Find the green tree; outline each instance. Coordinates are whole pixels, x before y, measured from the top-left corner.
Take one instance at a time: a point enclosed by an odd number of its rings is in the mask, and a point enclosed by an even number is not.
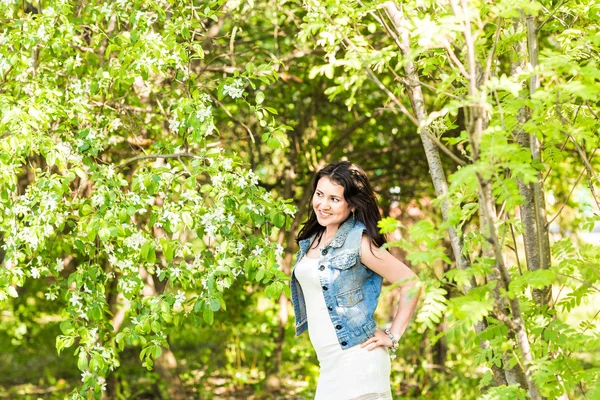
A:
[[[489,390],[488,397],[522,396],[525,389],[531,398],[594,393],[597,370],[586,365],[578,353],[568,349],[567,342],[581,340],[596,344],[598,333],[588,331],[593,320],[581,320],[581,325],[569,326],[564,311],[574,307],[572,300],[550,297],[552,284],[558,296],[564,287],[574,290],[577,299],[590,298],[596,290],[598,259],[592,256],[584,267],[580,262],[592,247],[584,244],[569,248],[570,261],[562,257],[568,236],[552,244],[554,259],[551,263],[546,212],[553,212],[560,225],[591,229],[598,217],[591,215],[561,215],[564,206],[548,209],[544,197],[560,195],[567,206],[584,170],[589,176],[589,197],[598,206],[593,187],[598,184],[591,157],[597,144],[597,74],[590,73],[596,66],[598,24],[594,15],[597,5],[585,1],[571,5],[549,2],[404,2],[401,6],[392,2],[308,2],[303,35],[325,49],[327,62],[316,70],[333,78],[332,97],[348,93],[347,104],[352,107],[367,78],[412,122],[423,143],[444,221],[440,228],[448,230],[457,268],[435,277],[417,320],[429,326],[445,317],[450,326],[446,334],[452,336],[474,324],[480,346],[475,362],[488,364],[490,371],[481,380],[485,386],[493,379],[498,386]],[[440,255],[419,252],[414,238],[399,242],[416,262],[432,263]],[[439,284],[457,286],[449,301]],[[452,159],[452,164],[442,165],[439,150]],[[434,242],[440,234],[433,228],[425,232]],[[411,236],[423,237],[422,227],[415,226]],[[589,52],[582,56],[583,42]],[[521,268],[524,252],[526,269]]]
[[[271,147],[281,147],[285,129],[270,118],[261,91],[249,96],[259,82],[271,83],[277,78],[273,65],[249,63],[228,77],[204,73],[209,63],[202,43],[211,39],[211,26],[221,23],[228,6],[221,1],[197,3],[160,1],[79,3],[60,0],[35,4],[5,1],[0,7],[3,16],[0,57],[1,200],[2,268],[0,272],[0,300],[5,307],[21,296],[35,296],[34,281],[46,281],[45,301],[60,304],[63,321],[55,344],[59,352],[74,345],[83,384],[73,394],[73,398],[99,396],[106,387],[106,377],[119,366],[119,354],[127,344],[141,345],[140,359],[149,370],[168,346],[168,332],[186,317],[199,324],[212,324],[216,312],[227,309],[223,294],[237,281],[263,281],[268,297],[276,297],[288,287],[278,262],[283,250],[269,236],[290,224],[295,207],[274,197],[259,185],[259,177],[232,152],[224,150],[214,138],[223,115],[214,113],[215,104],[230,103],[253,111],[264,130],[264,139]],[[126,317],[132,324],[121,324]]]

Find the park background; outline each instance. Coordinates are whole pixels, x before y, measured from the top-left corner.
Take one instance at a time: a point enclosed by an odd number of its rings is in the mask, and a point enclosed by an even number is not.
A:
[[[115,1],[3,0],[0,9],[0,398],[217,399],[311,399],[318,379],[317,360],[306,335],[295,338],[287,285],[296,250],[295,236],[306,217],[314,172],[330,162],[345,158],[360,164],[372,179],[383,214],[381,229],[389,235],[391,251],[419,274],[424,290],[418,310],[400,345],[391,376],[394,398],[433,399],[600,399],[600,295],[599,202],[598,147],[600,102],[600,6],[595,0],[405,1],[305,0]],[[376,314],[381,326],[389,322],[397,299],[389,283]]]

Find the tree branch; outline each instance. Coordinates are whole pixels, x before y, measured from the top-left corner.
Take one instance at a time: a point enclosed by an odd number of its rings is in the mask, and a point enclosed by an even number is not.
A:
[[[122,168],[127,165],[138,160],[147,159],[154,159],[159,158],[166,159],[175,158],[180,159],[183,157],[192,158],[202,160],[205,158],[203,157],[188,153],[178,153],[174,154],[151,154],[136,156],[128,159],[124,161],[116,167],[117,170]]]

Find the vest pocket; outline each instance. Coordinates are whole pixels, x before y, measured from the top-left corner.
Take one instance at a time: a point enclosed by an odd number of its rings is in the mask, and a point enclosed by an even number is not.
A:
[[[364,300],[363,295],[361,288],[357,288],[347,292],[336,295],[336,302],[339,307],[352,307]]]
[[[344,251],[338,252],[333,258],[331,262],[332,267],[337,269],[344,270],[349,268],[353,266],[357,263],[359,255],[357,250],[345,250]]]

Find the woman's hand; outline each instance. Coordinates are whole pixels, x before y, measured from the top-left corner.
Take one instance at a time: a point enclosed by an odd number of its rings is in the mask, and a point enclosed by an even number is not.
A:
[[[393,347],[393,343],[386,333],[379,329],[376,329],[373,337],[367,340],[360,345],[361,349],[367,347],[369,352],[374,349],[378,347],[391,348]]]

